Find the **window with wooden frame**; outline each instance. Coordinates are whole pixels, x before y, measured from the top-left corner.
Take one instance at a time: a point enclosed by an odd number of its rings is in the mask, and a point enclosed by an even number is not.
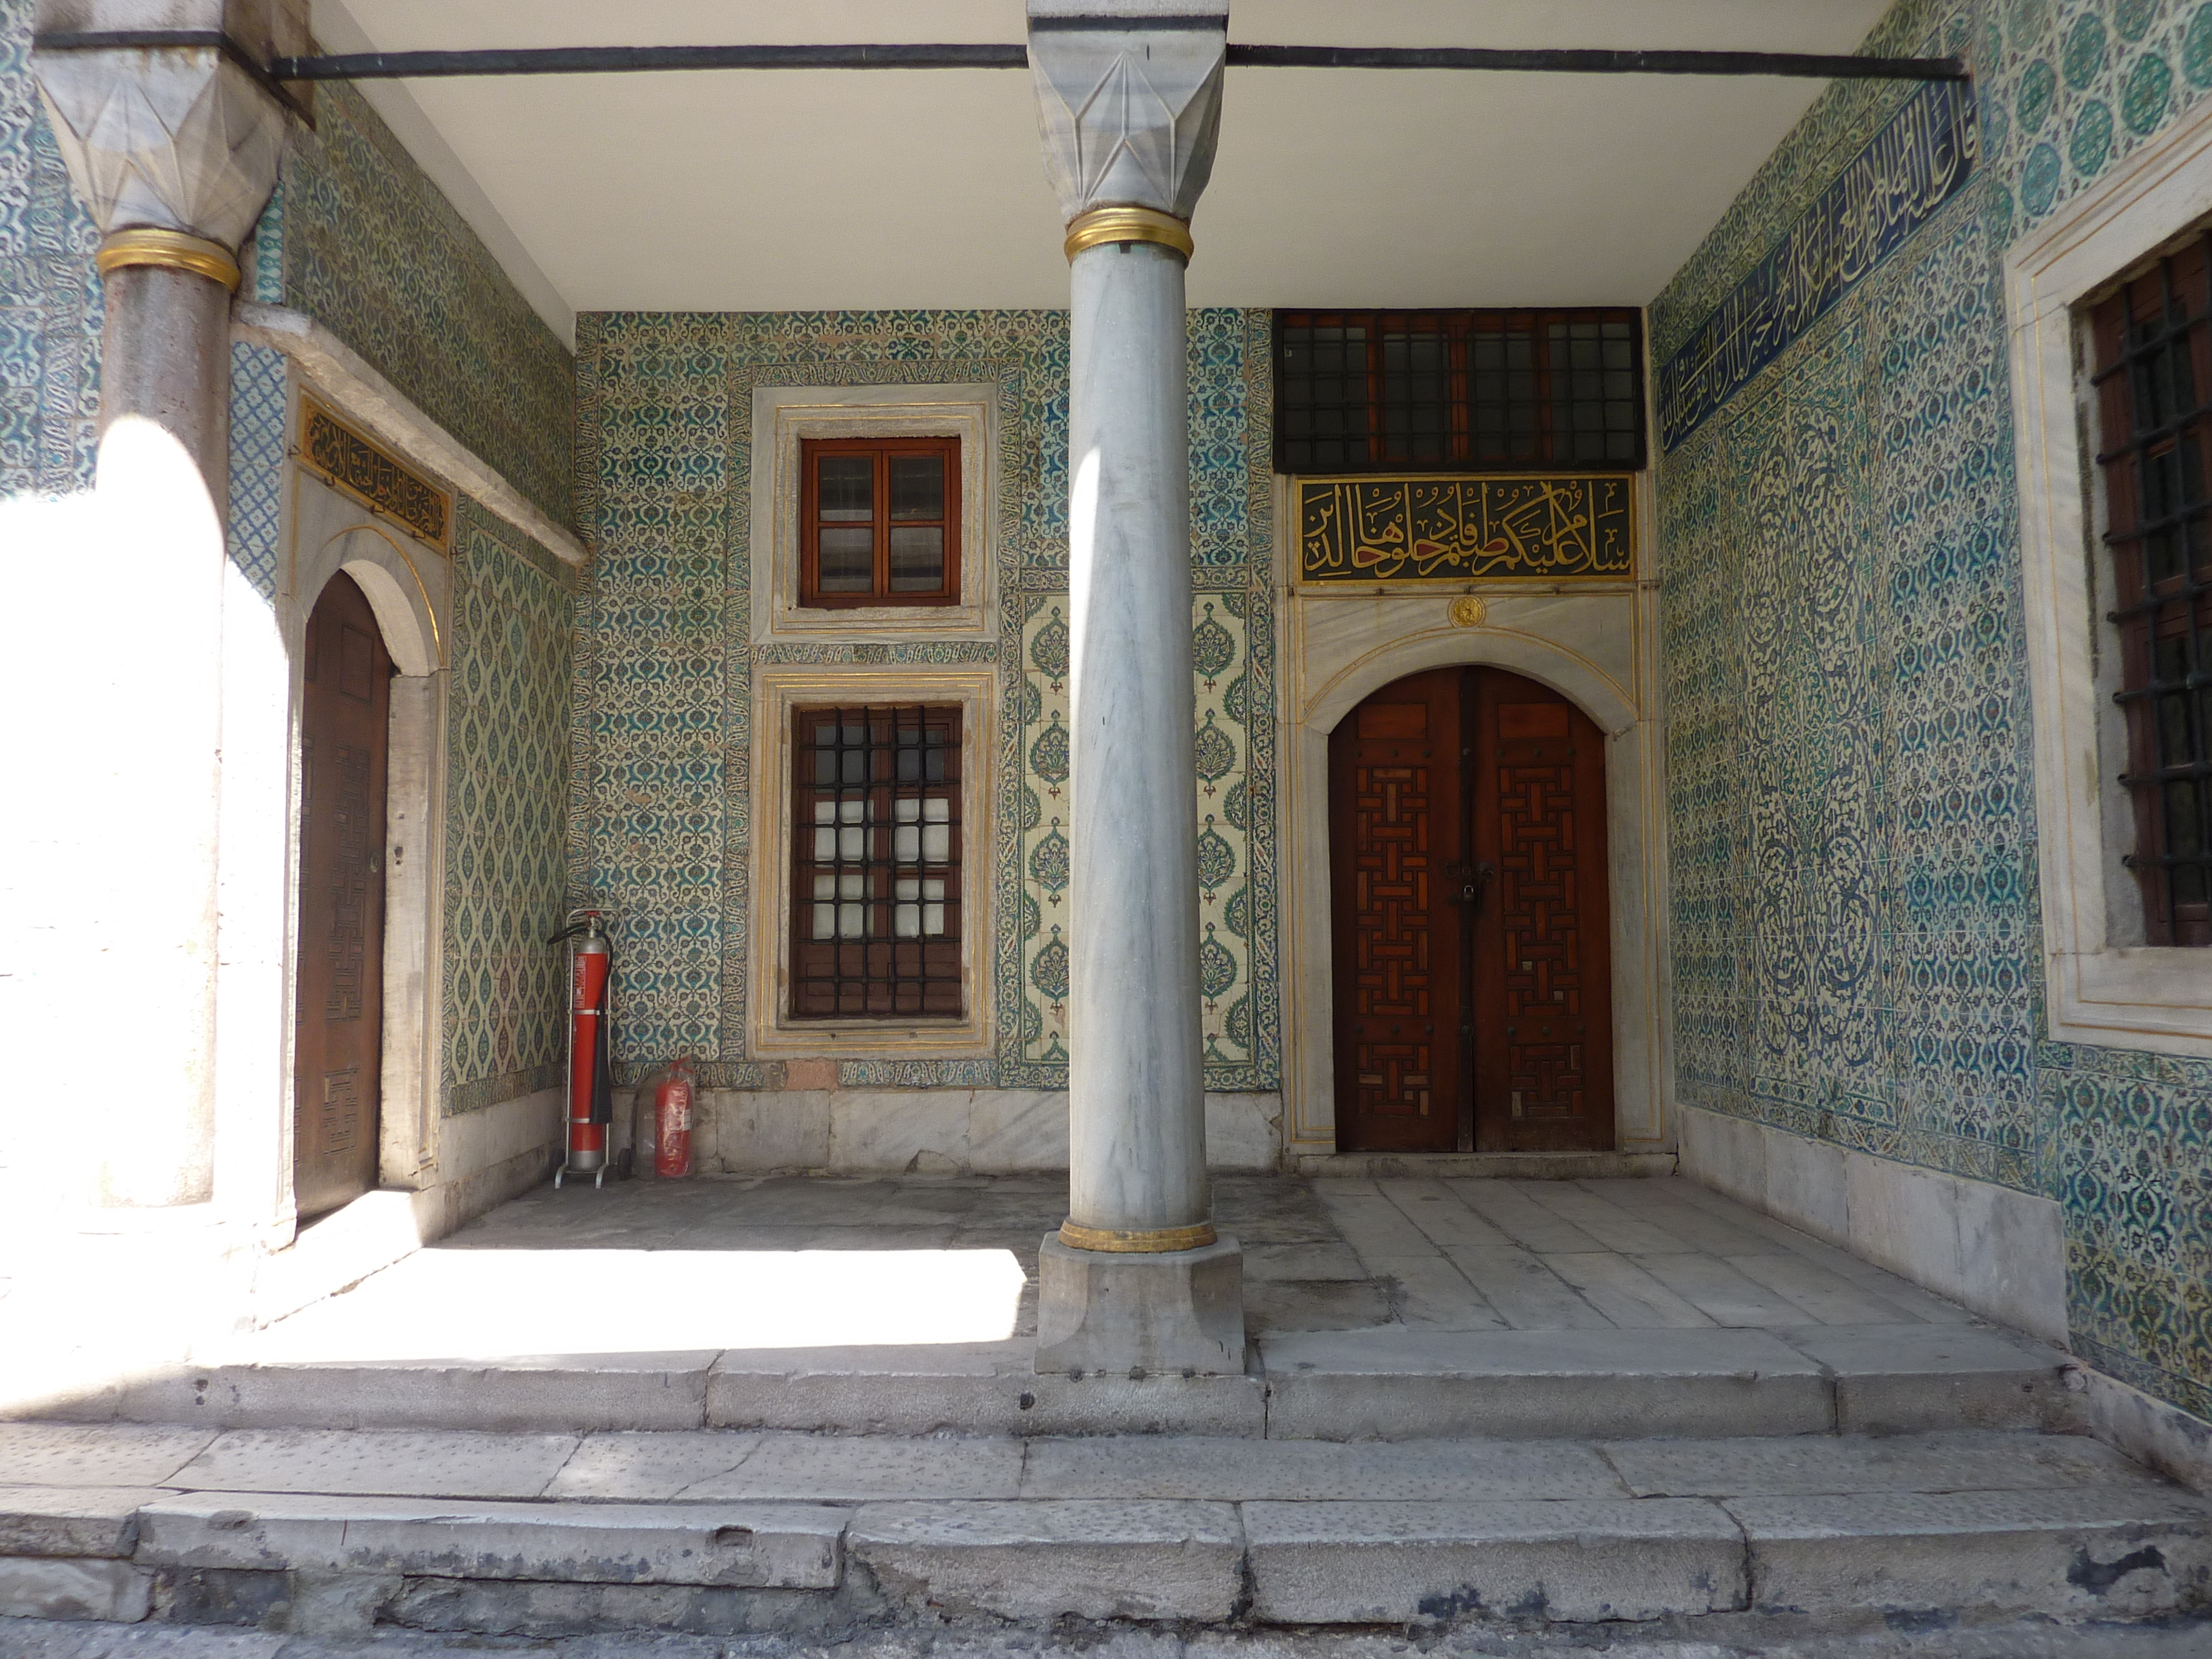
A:
[[[790,1016],[810,1020],[961,1017],[964,1013],[961,966],[961,710],[957,705],[867,705],[794,710]]]
[[[1641,319],[1634,309],[1463,311],[1277,312],[1275,333],[1275,471],[1291,474],[1412,471],[1636,470],[1645,464]]]
[[[811,439],[801,441],[800,604],[806,608],[956,605],[960,599],[960,440],[955,437]]]
[[[2119,631],[2120,685],[2115,696],[2125,716],[2129,753],[2121,781],[2134,803],[2134,850],[2123,859],[2142,890],[2146,942],[2154,945],[2212,945],[2212,235],[2203,235],[2162,258],[2093,308],[2091,319],[2107,520],[2115,606],[2106,616]]]

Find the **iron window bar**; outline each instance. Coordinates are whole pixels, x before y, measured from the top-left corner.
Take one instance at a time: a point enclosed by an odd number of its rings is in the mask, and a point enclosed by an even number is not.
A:
[[[220,30],[53,31],[33,37],[33,50],[56,52],[143,47],[216,47],[239,58],[252,73],[286,82],[735,70],[957,70],[1027,68],[1025,44],[925,43],[552,47],[300,55],[273,58],[263,70],[230,36]],[[1958,58],[1682,50],[1533,49],[1281,46],[1229,43],[1225,59],[1231,67],[1434,70],[1963,82],[1971,77],[1963,59]],[[1132,27],[1158,27],[1172,19],[1132,19]]]
[[[959,710],[953,706],[869,705],[801,708],[793,714],[794,814],[791,1017],[800,1019],[957,1018],[963,1012],[959,963],[962,922]]]
[[[2149,943],[2212,945],[2212,495],[2208,495],[2207,422],[2212,419],[2212,236],[2168,253],[2099,307],[2099,362],[2092,374],[2111,432],[2125,435],[2095,458],[2112,480],[2114,525],[2101,538],[2114,555],[2120,603],[2105,615],[2122,629],[2123,685],[2112,698],[2128,714],[2131,764],[2118,778],[2136,803],[2136,845],[2121,861],[2142,883]],[[2194,255],[2201,268],[2193,284],[2177,282],[2177,264]]]

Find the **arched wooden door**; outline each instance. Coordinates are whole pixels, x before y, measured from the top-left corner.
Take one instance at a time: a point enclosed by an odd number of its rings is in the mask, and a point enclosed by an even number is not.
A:
[[[1336,1129],[1340,1150],[1413,1152],[1604,1150],[1613,1145],[1603,734],[1559,693],[1505,671],[1474,667],[1429,671],[1383,687],[1347,715],[1330,738]]]
[[[301,880],[298,915],[294,1175],[297,1212],[303,1219],[337,1207],[377,1184],[381,1061],[384,896],[381,852],[385,838],[391,659],[367,598],[349,576],[332,576],[313,609],[307,629],[302,713]]]

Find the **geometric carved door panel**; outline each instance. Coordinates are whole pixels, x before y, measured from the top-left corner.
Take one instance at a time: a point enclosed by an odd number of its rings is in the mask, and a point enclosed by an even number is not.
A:
[[[1544,686],[1500,670],[1434,670],[1386,686],[1351,713],[1332,735],[1330,788],[1338,1146],[1344,1151],[1600,1150],[1613,1145],[1603,736],[1580,710]]]
[[[1346,718],[1330,737],[1337,1116],[1340,1147],[1378,1151],[1453,1151],[1460,1146],[1463,1113],[1465,994],[1461,906],[1452,883],[1464,834],[1461,759],[1462,672],[1447,670],[1411,677],[1376,693]]]
[[[342,572],[331,577],[311,614],[306,643],[302,713],[301,859],[296,959],[294,1176],[297,1213],[302,1220],[336,1208],[377,1184],[382,1036],[381,1008],[384,885],[380,857],[385,835],[391,659],[366,597]]]
[[[1603,736],[1592,720],[1556,693],[1521,678],[1486,670],[1474,689],[1478,766],[1474,778],[1475,860],[1495,871],[1475,921],[1476,1145],[1485,1151],[1605,1150],[1613,1146],[1613,1073]]]

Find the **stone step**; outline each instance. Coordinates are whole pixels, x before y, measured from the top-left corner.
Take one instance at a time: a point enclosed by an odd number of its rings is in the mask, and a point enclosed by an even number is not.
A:
[[[1980,1324],[1917,1324],[1783,1328],[1446,1330],[1406,1328],[1283,1334],[1259,1339],[1247,1375],[1227,1376],[1036,1375],[1026,1342],[412,1361],[234,1363],[177,1370],[137,1380],[117,1395],[118,1419],[219,1428],[309,1426],[562,1432],[722,1428],[907,1436],[940,1433],[1031,1435],[1153,1433],[1303,1439],[1788,1434],[1980,1428],[2064,1430],[2076,1420],[2066,1356],[2027,1339]]]
[[[1289,1334],[1262,1342],[1269,1394],[1267,1432],[1271,1438],[1419,1438],[1473,1435],[1534,1437],[1784,1435],[1972,1428],[2063,1430],[2075,1424],[2078,1398],[2068,1389],[2065,1355],[1988,1327],[1918,1325],[1848,1328],[1441,1332],[1407,1330]]]
[[[386,1613],[421,1627],[500,1632],[617,1626],[789,1630],[834,1606],[868,1617],[1180,1620],[1288,1626],[1592,1623],[1739,1615],[1813,1625],[2033,1616],[2071,1621],[2197,1617],[2212,1608],[2212,1504],[2157,1480],[2096,1443],[2066,1437],[1984,1434],[1580,1444],[1274,1443],[1234,1438],[1182,1443],[1179,1477],[1158,1440],[842,1443],[802,1437],[687,1433],[586,1438],[652,1454],[662,1473],[769,1456],[760,1480],[708,1480],[719,1490],[854,1493],[853,1502],[520,1500],[25,1486],[0,1489],[0,1610],[50,1617],[371,1622]],[[1415,1490],[1423,1461],[1459,1478],[1457,1497],[1376,1496]],[[222,1437],[169,1478],[182,1483],[235,1452]],[[297,1448],[301,1468],[337,1469],[326,1435]],[[78,1470],[93,1474],[81,1428],[47,1437],[49,1455],[76,1440]],[[960,1462],[996,1449],[998,1473],[963,1482]],[[981,1489],[1038,1496],[937,1496]]]

